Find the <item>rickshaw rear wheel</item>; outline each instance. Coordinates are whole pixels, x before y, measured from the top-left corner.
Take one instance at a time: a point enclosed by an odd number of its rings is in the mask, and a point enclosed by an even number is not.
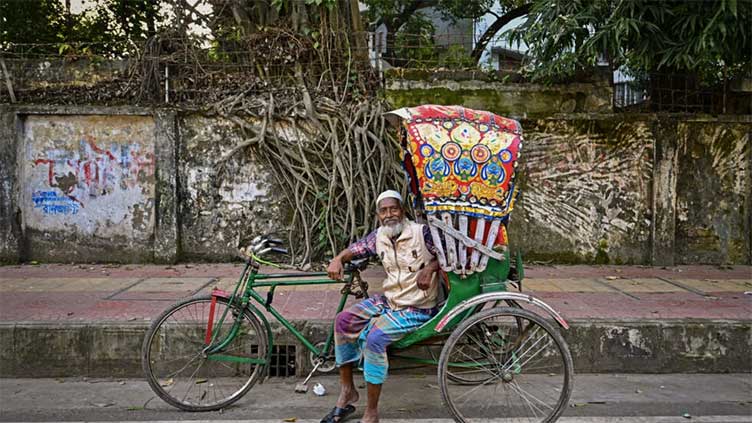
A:
[[[447,372],[447,378],[452,382],[458,384],[471,385],[475,385],[483,383],[491,377],[490,375],[479,374],[471,375],[464,375],[456,374],[452,372]],[[495,308],[504,306],[505,303],[506,306],[521,309],[522,307],[515,300],[498,300],[497,301],[485,303],[483,307]],[[523,324],[523,320],[518,318],[516,320],[519,325]],[[450,363],[453,359],[449,358]]]
[[[438,376],[441,394],[445,405],[458,423],[486,420],[490,417],[518,418],[527,422],[555,422],[564,410],[571,395],[573,379],[573,365],[569,348],[558,330],[540,316],[527,310],[509,307],[498,307],[480,312],[459,324],[449,337],[442,351],[438,366]],[[474,377],[483,381],[473,385],[450,383],[450,375],[465,378]]]

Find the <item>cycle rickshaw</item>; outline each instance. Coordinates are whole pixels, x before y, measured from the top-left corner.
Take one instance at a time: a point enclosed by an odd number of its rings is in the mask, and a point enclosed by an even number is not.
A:
[[[457,422],[491,421],[502,418],[530,422],[555,422],[568,404],[573,382],[573,366],[570,351],[558,329],[569,329],[564,319],[543,301],[525,293],[506,290],[511,284],[521,288],[524,273],[519,253],[512,266],[506,227],[517,193],[513,178],[523,141],[519,122],[489,113],[456,106],[423,106],[394,110],[386,116],[398,129],[404,167],[417,219],[428,224],[445,278],[444,297],[438,315],[390,347],[390,355],[437,365],[440,393],[448,410]],[[326,278],[326,273],[259,273],[263,253],[285,251],[278,240],[259,237],[247,252],[246,266],[233,292],[215,290],[209,295],[185,299],[167,310],[152,323],[143,343],[142,366],[150,385],[157,395],[175,407],[192,411],[220,410],[238,400],[258,381],[263,379],[271,359],[273,334],[268,316],[275,319],[308,349],[313,372],[334,370],[333,329],[324,341],[313,344],[273,307],[274,289],[280,286],[343,283]],[[348,296],[367,297],[367,285],[358,275],[365,263],[354,263],[348,267],[337,312],[343,309]],[[402,350],[438,338],[444,343],[438,360],[403,356]],[[256,288],[269,288],[264,298]]]

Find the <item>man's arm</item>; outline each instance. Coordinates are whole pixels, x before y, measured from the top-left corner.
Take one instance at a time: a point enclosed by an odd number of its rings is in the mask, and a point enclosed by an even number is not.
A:
[[[423,290],[430,288],[434,273],[436,273],[439,269],[439,264],[436,255],[436,249],[429,229],[427,225],[423,225],[422,232],[423,230],[424,241],[427,249],[433,256],[431,260],[424,268],[420,270],[417,279],[417,284],[420,289]]]
[[[353,243],[334,257],[331,261],[327,269],[329,278],[336,280],[341,280],[344,275],[344,264],[355,259],[366,258],[371,257],[376,255],[376,238],[377,230],[375,230],[362,239]]]

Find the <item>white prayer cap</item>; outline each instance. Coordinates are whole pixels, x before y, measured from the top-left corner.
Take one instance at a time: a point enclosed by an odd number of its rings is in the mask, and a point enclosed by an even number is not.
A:
[[[379,203],[384,199],[388,198],[392,198],[397,199],[401,205],[403,201],[402,197],[399,192],[398,192],[394,190],[386,190],[379,195],[376,200],[376,206],[378,207]]]

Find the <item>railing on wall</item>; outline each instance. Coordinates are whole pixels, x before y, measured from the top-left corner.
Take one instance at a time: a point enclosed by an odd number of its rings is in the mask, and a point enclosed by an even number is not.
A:
[[[713,85],[703,84],[695,75],[674,73],[662,73],[654,72],[642,80],[622,80],[614,82],[613,104],[615,111],[661,112],[684,113],[704,113],[719,114],[726,113],[749,114],[752,106],[752,93],[732,90],[728,83],[720,83]]]
[[[188,46],[183,40],[161,39],[158,44],[130,45],[118,54],[95,54],[102,48],[90,43],[54,44],[19,44],[7,46],[0,53],[0,103],[27,102],[73,103],[77,102],[138,104],[183,103],[207,102],[242,92],[257,93],[290,91],[298,81],[291,77],[295,63],[301,63],[304,76],[331,74],[327,67],[363,77],[369,90],[381,87],[386,70],[393,68],[439,71],[450,75],[455,71],[482,71],[503,81],[525,82],[521,70],[526,59],[524,53],[490,46],[479,62],[470,55],[476,40],[472,32],[435,34],[390,34],[380,31],[350,34],[348,54],[319,57],[320,47],[312,45],[297,45],[284,36],[268,37],[246,43],[235,40],[219,40],[210,45]],[[612,103],[614,111],[708,113],[752,113],[752,93],[730,90],[728,83],[705,87],[692,75],[654,73],[641,80],[617,77],[618,71],[614,78]],[[314,92],[323,78],[308,81]]]

